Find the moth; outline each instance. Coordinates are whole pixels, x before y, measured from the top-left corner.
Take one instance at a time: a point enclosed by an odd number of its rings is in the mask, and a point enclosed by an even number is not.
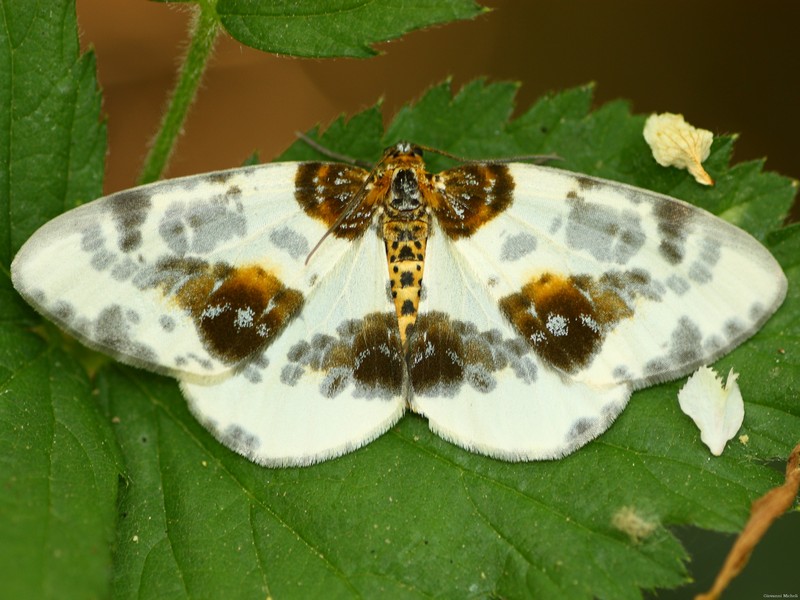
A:
[[[468,450],[510,461],[552,459],[570,454],[608,429],[634,390],[679,377],[727,353],[756,332],[783,302],[787,280],[772,255],[748,233],[683,201],[626,185],[547,167],[519,163],[468,162],[436,174],[427,171],[420,146],[402,142],[388,148],[375,168],[328,162],[282,162],[168,180],[116,193],[69,211],[42,226],[19,251],[11,267],[14,286],[34,308],[86,344],[131,365],[176,377],[194,415],[226,446],[264,466],[308,465],[360,448],[392,427],[407,409],[426,417],[433,432]]]

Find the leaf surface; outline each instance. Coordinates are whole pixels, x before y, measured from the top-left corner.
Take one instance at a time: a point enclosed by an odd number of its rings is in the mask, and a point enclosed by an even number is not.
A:
[[[316,58],[335,57],[348,57],[365,58],[378,54],[372,46],[376,43],[394,39],[414,30],[445,22],[476,17],[486,11],[471,0],[320,0],[256,2],[252,0],[218,0],[216,10],[222,24],[230,35],[244,44],[266,52]]]

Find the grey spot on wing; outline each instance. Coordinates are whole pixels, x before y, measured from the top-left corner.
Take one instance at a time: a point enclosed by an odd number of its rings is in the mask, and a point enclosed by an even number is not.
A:
[[[694,262],[689,266],[688,276],[690,280],[696,283],[701,284],[709,283],[711,281],[712,277],[711,273],[706,266],[699,262]]]
[[[724,347],[726,344],[719,336],[713,335],[704,341],[704,349],[707,354],[712,355],[714,354]]]
[[[672,334],[671,341],[670,356],[677,362],[684,364],[691,363],[699,358],[699,349],[702,343],[702,334],[698,326],[687,317],[682,317],[679,321],[678,325]]]
[[[97,224],[94,224],[87,227],[81,231],[81,249],[86,252],[93,252],[103,249],[105,241],[103,236],[101,227]]]
[[[613,378],[618,381],[628,380],[632,378],[631,374],[627,366],[623,365],[619,365],[613,369],[612,374]]]
[[[260,370],[252,365],[248,365],[242,370],[242,375],[245,379],[251,383],[256,384],[262,382],[262,376]]]
[[[658,281],[652,279],[649,273],[642,269],[635,269],[625,271],[614,270],[607,272],[599,279],[604,285],[618,293],[626,302],[630,306],[635,303],[637,297],[642,297],[652,301],[660,302],[666,290],[665,286]]]
[[[158,259],[151,265],[139,270],[132,280],[133,285],[139,289],[147,289],[160,288],[166,297],[172,295],[191,279],[206,275],[210,275],[219,280],[227,276],[231,270],[230,266],[223,263],[218,263],[213,266],[202,260],[194,258],[176,258],[168,255]]]
[[[304,374],[304,368],[296,364],[288,364],[283,367],[280,376],[280,381],[286,385],[294,387]]]
[[[710,266],[713,266],[717,264],[721,256],[721,250],[719,242],[710,238],[704,238],[702,241],[702,246],[700,258],[704,263]]]
[[[117,261],[111,269],[111,274],[112,278],[118,281],[124,281],[130,279],[138,269],[138,265],[127,256],[121,260]]]
[[[535,236],[523,232],[515,235],[510,236],[504,239],[500,253],[501,260],[506,261],[516,261],[531,253],[536,249],[537,241]]]
[[[694,212],[692,208],[676,201],[664,198],[659,198],[652,205],[653,214],[657,221],[660,237],[659,252],[666,261],[673,265],[681,263],[684,259],[686,242],[689,232],[689,226],[692,220]]]
[[[598,420],[597,418],[581,418],[576,421],[570,429],[566,437],[570,441],[578,438],[582,438],[585,433],[597,426]]]
[[[55,318],[61,322],[68,324],[74,318],[75,314],[73,306],[67,302],[63,301],[57,301],[50,309],[50,311]]]
[[[151,199],[148,191],[140,189],[134,189],[117,193],[108,197],[106,201],[115,223],[118,234],[117,245],[122,252],[129,253],[138,249],[142,243],[141,227],[144,223],[151,208]]]
[[[550,222],[549,233],[554,236],[560,229],[563,221],[561,216],[557,216]]]
[[[733,339],[739,337],[746,329],[745,325],[738,319],[733,318],[726,321],[724,326],[724,330],[729,339]]]
[[[760,322],[766,313],[764,306],[760,302],[756,302],[750,307],[749,311],[749,315],[750,319],[754,322]]]
[[[622,209],[615,209],[602,205],[589,202],[575,192],[569,192],[567,200],[570,207],[566,228],[566,241],[573,249],[587,251],[599,261],[625,264],[636,254],[646,241],[638,213],[632,210]]]
[[[600,182],[593,178],[587,176],[581,175],[575,176],[575,180],[581,190],[590,190],[600,185]]]
[[[294,259],[306,258],[310,251],[308,240],[296,231],[286,227],[282,227],[269,233],[269,240],[278,248],[284,250]]]
[[[664,375],[666,379],[687,368],[691,368],[701,357],[700,351],[703,346],[702,334],[697,325],[686,316],[682,316],[671,335],[669,348],[666,355],[649,361],[644,368],[645,374],[650,377]]]
[[[269,366],[269,361],[266,356],[262,354],[249,362],[243,370],[243,376],[250,382],[255,384],[260,383],[263,379],[261,372]]]
[[[234,175],[236,170],[232,169],[233,170],[226,170],[208,173],[204,176],[207,182],[213,184],[224,184]]]
[[[170,332],[174,331],[175,327],[175,322],[173,318],[167,315],[161,315],[159,318],[159,324],[165,332]]]
[[[148,346],[132,339],[131,315],[126,313],[120,305],[112,304],[102,310],[93,325],[94,333],[89,339],[94,339],[102,346],[120,354],[133,357],[148,362],[156,362],[157,354]]]
[[[697,283],[707,283],[711,281],[713,277],[712,269],[718,262],[721,256],[720,245],[717,241],[708,238],[704,238],[701,243],[701,247],[699,257],[694,261],[690,267],[688,275],[691,280]]]
[[[110,252],[106,251],[97,251],[91,256],[90,263],[93,268],[98,271],[103,271],[109,268],[114,263],[115,259],[114,255]]]
[[[241,205],[230,201],[224,196],[219,196],[210,200],[186,202],[175,202],[166,209],[159,225],[159,234],[173,253],[181,257],[187,253],[205,254],[214,250],[221,244],[235,237],[245,237],[247,230],[247,223]]]
[[[219,439],[226,446],[233,450],[246,456],[252,456],[260,445],[260,441],[257,436],[249,432],[239,425],[231,425],[226,428],[224,432],[220,432]]]
[[[211,370],[213,367],[213,363],[207,358],[197,355],[193,353],[189,353],[187,356],[188,359],[190,359],[201,367],[207,370]]]
[[[668,288],[677,295],[682,295],[690,289],[690,285],[684,278],[679,276],[675,274],[671,274],[666,280],[665,283]]]
[[[613,401],[608,403],[603,407],[601,417],[597,418],[581,418],[576,421],[565,436],[564,440],[566,448],[570,448],[567,453],[584,445],[604,432],[610,427],[614,420],[624,407],[627,401],[627,395],[624,400],[620,402]],[[630,394],[630,388],[628,388],[628,395]]]

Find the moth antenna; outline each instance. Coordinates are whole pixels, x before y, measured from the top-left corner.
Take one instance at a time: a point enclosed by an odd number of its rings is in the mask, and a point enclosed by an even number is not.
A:
[[[326,238],[359,206],[366,192],[366,186],[371,177],[367,176],[358,191],[350,201],[343,212],[321,237],[317,243],[308,254],[304,264],[307,266],[312,256],[321,245]]]
[[[326,156],[335,160],[362,167],[368,169],[373,169],[375,165],[367,161],[363,161],[347,155],[339,153],[326,147],[302,132],[296,130],[295,135],[315,150]]]
[[[386,162],[388,157],[385,153],[379,162],[373,165],[369,165],[370,171],[356,194],[355,194],[342,213],[320,239],[314,247],[309,253],[304,264],[307,266],[312,256],[330,234],[360,205],[366,192],[368,182],[371,180],[373,175],[380,165]],[[317,147],[317,143],[299,132],[296,133],[303,139],[313,147]]]
[[[559,161],[564,159],[556,154],[532,155],[525,155],[487,159],[473,159],[460,156],[432,147],[417,144],[418,147],[427,152],[431,152],[457,161],[463,163],[488,163],[501,164],[515,162],[530,161],[536,164],[543,164],[552,161]]]

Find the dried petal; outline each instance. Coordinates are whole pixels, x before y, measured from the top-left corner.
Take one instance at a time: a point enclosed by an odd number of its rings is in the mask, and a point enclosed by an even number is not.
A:
[[[651,149],[655,159],[661,166],[673,166],[687,169],[699,183],[706,185],[713,185],[714,181],[700,164],[709,156],[713,135],[710,131],[696,128],[687,123],[681,114],[663,113],[651,115],[646,121],[644,131],[644,137]]]
[[[743,421],[744,409],[743,400],[736,380],[739,376],[731,369],[725,386],[712,368],[702,366],[691,376],[678,395],[679,403],[682,411],[693,419],[701,433],[701,439],[715,456],[720,456],[726,444],[739,430]]]

